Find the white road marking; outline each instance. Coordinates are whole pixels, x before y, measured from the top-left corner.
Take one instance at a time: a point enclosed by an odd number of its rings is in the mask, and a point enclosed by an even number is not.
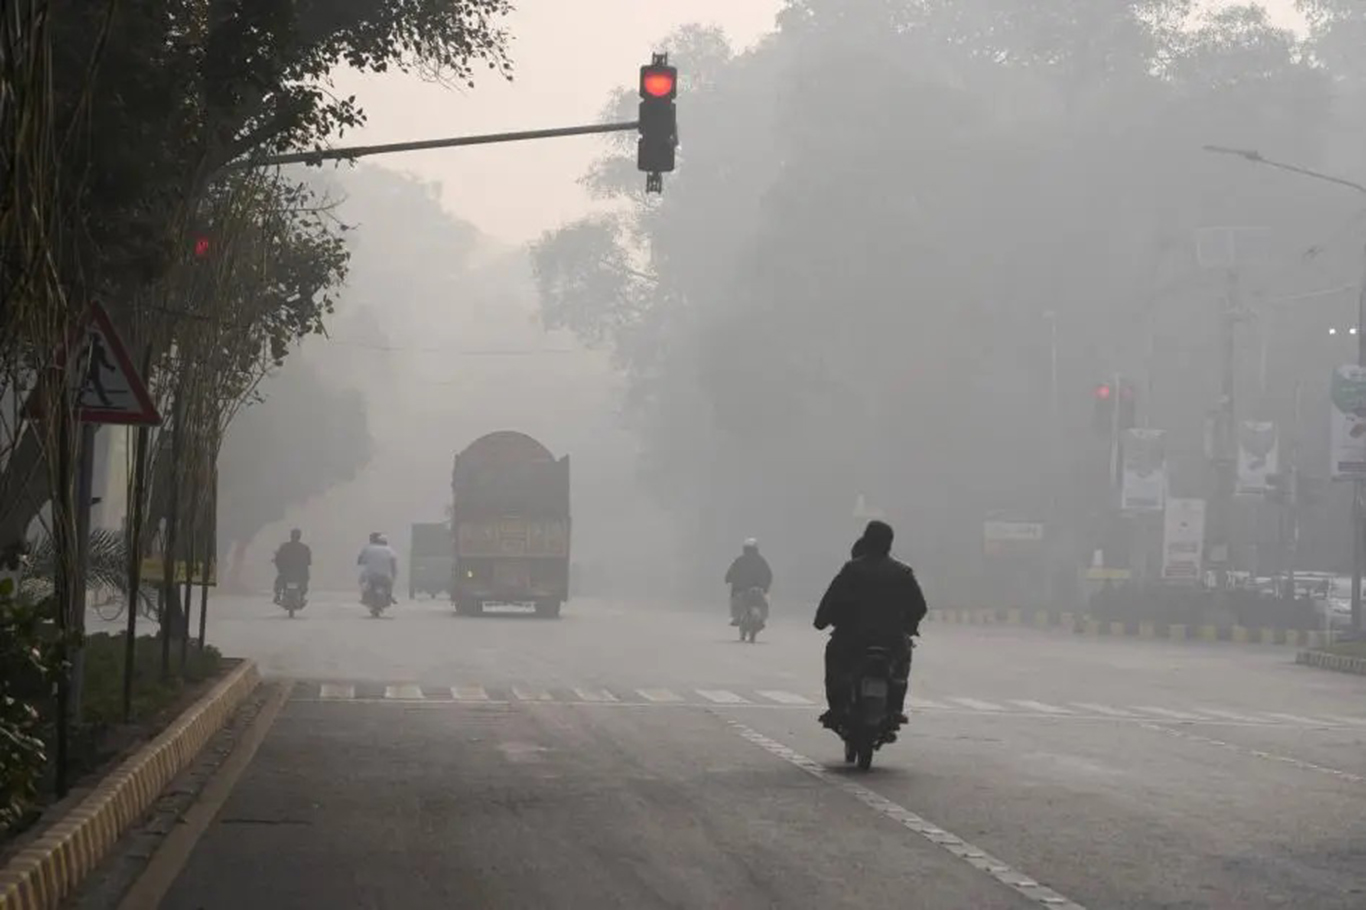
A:
[[[780,704],[791,705],[811,705],[815,703],[806,697],[793,693],[780,690],[758,690],[757,694]]]
[[[1002,861],[868,788],[849,779],[834,775],[822,765],[738,722],[727,720],[728,725],[742,737],[826,784],[850,794],[875,812],[903,826],[1034,902],[1063,910],[1086,910],[1082,906],[1014,869]]]
[[[947,706],[939,702],[933,700],[915,697],[916,696],[907,696],[907,702],[913,710],[934,710],[943,709]]]
[[[961,697],[953,697],[946,700],[958,703],[974,710],[981,711],[1000,712],[1004,710],[1000,705],[994,703],[973,698]]]
[[[401,700],[423,700],[425,697],[419,685],[396,685],[386,686],[384,698],[388,699]]]
[[[1324,714],[1323,717],[1343,725],[1354,726],[1366,726],[1366,718]]]
[[[1017,700],[1011,699],[1012,703],[1033,711],[1046,714],[1065,715],[1070,715],[1076,713],[1068,709],[1032,700]]]
[[[320,686],[319,697],[323,699],[353,699],[355,695],[355,686],[325,683]]]
[[[519,687],[513,687],[512,691],[514,698],[523,701],[551,701],[553,697],[550,693],[544,690],[536,689],[527,689]]]
[[[1222,719],[1245,723],[1262,723],[1259,719],[1250,715],[1240,713],[1226,710],[1200,706],[1196,706],[1191,709],[1201,713]]]
[[[1127,718],[1135,716],[1130,712],[1126,711],[1106,705],[1094,703],[1071,703],[1076,707],[1098,714],[1114,717],[1125,717]]]
[[[615,702],[619,700],[611,693],[604,689],[595,689],[575,688],[573,691],[578,698],[586,702],[594,702],[598,703],[607,702]]]
[[[454,699],[462,701],[489,701],[489,696],[486,690],[481,686],[462,686],[460,687],[452,687],[451,692]]]
[[[1319,719],[1298,715],[1282,713],[1262,712],[1265,716],[1277,720],[1296,724],[1312,726],[1326,726],[1330,725]]]
[[[706,699],[714,703],[723,704],[749,704],[748,700],[732,692],[725,690],[709,690],[697,689],[697,693]]]
[[[637,692],[648,701],[656,703],[675,703],[683,701],[682,697],[668,689],[652,688],[638,689]]]
[[[1366,777],[1290,757],[1243,746],[1165,726],[1143,723],[1142,727],[1177,738],[1222,748],[1240,754],[1265,760],[1278,762],[1303,770],[1315,772],[1358,784],[1366,784]]]
[[[1201,718],[1197,715],[1186,712],[1153,706],[1143,706],[1132,706],[1133,710],[1156,715],[1162,717],[1180,720],[1200,720]]]

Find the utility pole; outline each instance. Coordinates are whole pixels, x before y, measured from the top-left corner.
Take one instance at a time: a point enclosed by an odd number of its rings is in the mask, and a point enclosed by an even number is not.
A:
[[[1220,316],[1221,362],[1221,388],[1215,437],[1214,486],[1210,532],[1210,560],[1214,565],[1217,585],[1221,589],[1226,587],[1231,555],[1232,506],[1236,483],[1235,330],[1239,315],[1239,291],[1236,265],[1230,265],[1227,274],[1227,287]]]
[[[1361,631],[1363,627],[1362,592],[1363,565],[1366,561],[1366,510],[1363,503],[1363,480],[1358,478],[1353,481],[1352,521],[1353,527],[1353,551],[1351,597],[1351,626],[1354,631]],[[1361,286],[1358,297],[1358,310],[1356,332],[1358,343],[1358,365],[1366,368],[1366,266],[1364,266]],[[1366,251],[1362,259],[1366,262]]]

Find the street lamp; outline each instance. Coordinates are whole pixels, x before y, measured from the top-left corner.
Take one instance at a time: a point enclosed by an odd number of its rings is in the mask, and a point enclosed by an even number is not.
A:
[[[1353,483],[1353,503],[1352,516],[1354,541],[1352,567],[1351,612],[1352,628],[1359,631],[1363,628],[1362,592],[1363,564],[1366,553],[1366,512],[1363,508],[1363,478],[1354,478]],[[1255,150],[1233,148],[1215,145],[1206,145],[1202,148],[1208,152],[1235,156],[1252,163],[1287,171],[1298,175],[1349,188],[1366,196],[1366,185],[1354,181],[1295,165],[1268,159]],[[1358,298],[1357,326],[1366,326],[1366,267],[1364,267]],[[1354,326],[1349,332],[1356,336],[1358,344],[1358,365],[1366,369],[1366,332],[1358,332]]]

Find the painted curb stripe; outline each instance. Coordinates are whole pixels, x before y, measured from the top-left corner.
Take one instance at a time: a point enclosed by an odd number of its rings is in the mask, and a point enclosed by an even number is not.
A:
[[[1083,613],[1008,608],[1004,609],[932,609],[927,613],[926,621],[971,625],[1007,625],[1068,631],[1093,637],[1120,637],[1180,641],[1192,639],[1244,645],[1316,645],[1325,641],[1325,633],[1318,630],[1299,630],[1268,627],[1218,626],[1206,625],[1200,626],[1172,623],[1164,625],[1146,621],[1113,621],[1090,618]],[[1366,658],[1338,658],[1358,664],[1356,668],[1348,671],[1366,675]],[[1322,655],[1319,659],[1299,661],[1327,667],[1333,655]]]
[[[55,910],[97,866],[127,829],[142,817],[169,782],[187,766],[261,680],[258,669],[253,661],[243,661],[153,740],[104,778],[91,792],[0,870],[0,910]]]

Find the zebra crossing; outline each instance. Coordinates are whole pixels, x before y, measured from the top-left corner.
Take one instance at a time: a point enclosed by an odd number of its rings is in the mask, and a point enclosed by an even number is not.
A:
[[[520,685],[502,686],[467,685],[435,686],[406,683],[390,684],[295,681],[290,697],[295,701],[408,703],[588,705],[815,709],[823,703],[821,695],[776,689],[653,687],[633,688],[595,685],[556,687]],[[985,716],[1021,716],[1057,719],[1104,720],[1270,726],[1366,728],[1366,718],[1331,714],[1299,714],[1271,711],[1234,710],[1220,706],[1184,703],[1179,707],[1149,704],[1119,705],[1090,702],[1051,702],[1026,698],[989,700],[969,695],[925,697],[913,694],[907,697],[907,708],[914,714],[973,714]]]

